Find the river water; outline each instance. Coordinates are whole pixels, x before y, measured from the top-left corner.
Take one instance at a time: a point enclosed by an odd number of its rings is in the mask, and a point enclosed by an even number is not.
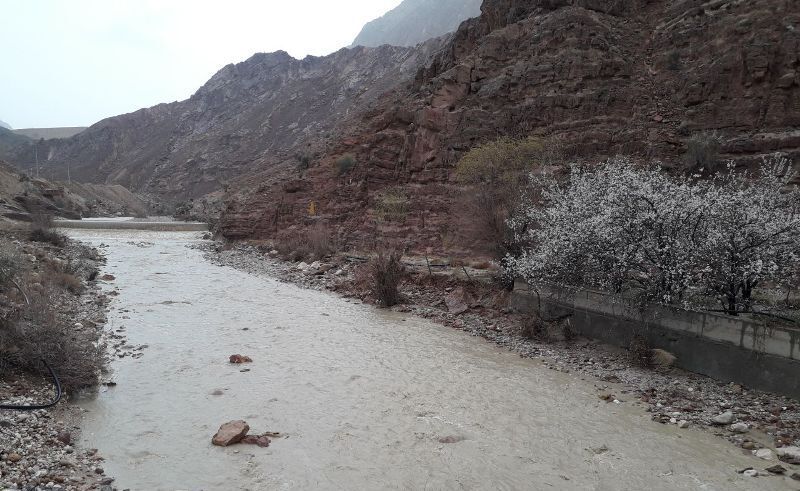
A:
[[[94,245],[106,244],[107,270],[117,278],[108,288],[119,288],[108,319],[111,330],[125,327],[130,345],[148,345],[140,359],[125,358],[112,363],[116,385],[84,400],[83,445],[101,450],[107,475],[116,476],[116,487],[139,490],[406,489],[732,490],[761,489],[790,489],[788,478],[745,478],[735,471],[751,466],[762,469],[766,465],[712,434],[653,423],[643,409],[630,403],[608,404],[598,399],[595,385],[575,375],[556,372],[469,335],[420,319],[349,302],[328,293],[310,291],[209,263],[191,245],[201,242],[199,233],[74,230],[69,235]],[[244,418],[255,433],[271,431],[284,433],[267,448],[244,445],[222,448],[211,446],[210,439],[222,422]],[[245,367],[227,363],[234,352],[251,356],[255,362]]]

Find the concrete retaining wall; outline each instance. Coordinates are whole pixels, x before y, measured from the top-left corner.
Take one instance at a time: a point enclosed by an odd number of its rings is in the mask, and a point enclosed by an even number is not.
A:
[[[176,231],[208,231],[208,225],[204,223],[190,222],[181,222],[177,221],[173,222],[139,221],[91,220],[57,220],[54,225],[59,228],[72,229],[101,229],[124,230]]]
[[[599,292],[583,291],[570,294],[551,289],[540,289],[537,296],[525,282],[517,281],[512,299],[513,306],[522,312],[541,309],[546,316],[571,314],[570,321],[574,330],[584,336],[622,347],[627,347],[635,334],[641,334],[652,347],[666,350],[677,356],[676,366],[728,382],[732,382],[800,399],[800,330],[783,327],[768,327],[756,321],[713,313],[692,312],[662,307],[656,307],[643,314],[624,302]]]

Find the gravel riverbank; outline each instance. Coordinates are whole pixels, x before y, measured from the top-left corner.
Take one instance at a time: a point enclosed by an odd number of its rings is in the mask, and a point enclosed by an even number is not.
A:
[[[781,474],[800,480],[800,446],[800,403],[792,399],[748,389],[739,385],[724,383],[675,368],[644,369],[632,364],[626,351],[581,338],[568,341],[536,341],[520,335],[521,318],[508,309],[506,295],[496,289],[443,272],[430,276],[427,267],[412,266],[410,275],[401,288],[406,301],[392,309],[424,317],[488,340],[526,357],[538,360],[547,367],[593,381],[599,398],[611,404],[640,404],[657,423],[674,425],[687,431],[710,431],[741,448],[742,452],[754,455],[753,467],[746,475],[766,477]],[[224,246],[216,244],[207,248],[206,257],[214,263],[235,268],[252,274],[272,277],[307,288],[333,291],[356,301],[370,302],[369,294],[357,285],[357,271],[361,264],[358,259],[339,256],[311,264],[286,262],[280,259],[275,251],[267,251],[248,245]]]
[[[75,443],[80,430],[81,410],[70,402],[71,394],[66,394],[55,407],[31,411],[0,410],[0,490],[81,490],[96,489],[111,491],[113,479],[104,475],[101,456],[93,449],[81,449]],[[36,306],[37,294],[46,299],[48,309],[43,321],[69,329],[67,335],[83,346],[103,345],[107,308],[112,298],[104,293],[101,285],[109,281],[97,275],[104,260],[99,251],[70,240],[60,246],[28,241],[24,233],[12,233],[2,235],[2,240],[12,245],[25,265],[22,269],[27,272],[19,290],[27,292],[25,300]],[[0,405],[27,405],[47,403],[53,399],[55,390],[51,380],[20,370],[14,362],[14,349],[0,345]],[[54,274],[54,266],[70,272],[70,280],[48,282],[45,276]],[[3,296],[4,309],[14,308],[14,300],[8,293]]]

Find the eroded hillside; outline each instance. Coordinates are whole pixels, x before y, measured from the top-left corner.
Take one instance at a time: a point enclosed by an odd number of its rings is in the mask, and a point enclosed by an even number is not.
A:
[[[416,49],[392,47],[344,49],[325,57],[308,57],[299,61],[282,52],[255,55],[243,63],[225,66],[188,100],[160,105],[104,120],[71,138],[37,143],[43,176],[64,180],[69,169],[72,179],[85,182],[121,184],[133,190],[154,193],[174,202],[197,197],[222,188],[227,182],[253,168],[268,168],[314,152],[325,142],[328,132],[349,115],[362,109],[397,82],[412,76],[439,44],[435,41]],[[12,162],[28,168],[34,160],[32,145],[14,153]]]
[[[775,151],[797,160],[800,152],[800,13],[797,3],[783,0],[655,1],[631,0],[485,0],[480,18],[465,22],[436,58],[418,73],[414,84],[385,95],[370,111],[347,122],[326,148],[324,158],[301,178],[269,184],[265,174],[231,193],[220,225],[224,234],[233,238],[270,236],[288,228],[323,220],[339,226],[342,240],[364,244],[381,237],[396,238],[411,248],[457,248],[464,244],[447,244],[452,203],[461,190],[452,182],[452,170],[460,155],[475,144],[504,135],[539,135],[558,143],[570,156],[597,159],[619,153],[661,159],[671,166],[679,166],[688,141],[697,135],[712,134],[721,141],[721,156],[746,164]],[[403,224],[386,225],[375,218],[378,196],[399,185],[411,203]],[[337,176],[335,161],[344,155],[350,155],[356,164],[346,176]]]

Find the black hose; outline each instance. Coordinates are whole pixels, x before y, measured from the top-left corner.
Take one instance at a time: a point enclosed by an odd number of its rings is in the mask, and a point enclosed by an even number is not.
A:
[[[43,409],[47,409],[56,405],[61,400],[63,393],[61,384],[59,379],[51,367],[45,360],[41,360],[47,369],[52,379],[55,390],[55,398],[49,403],[37,405],[10,405],[0,404],[0,410],[11,410],[30,411]]]

